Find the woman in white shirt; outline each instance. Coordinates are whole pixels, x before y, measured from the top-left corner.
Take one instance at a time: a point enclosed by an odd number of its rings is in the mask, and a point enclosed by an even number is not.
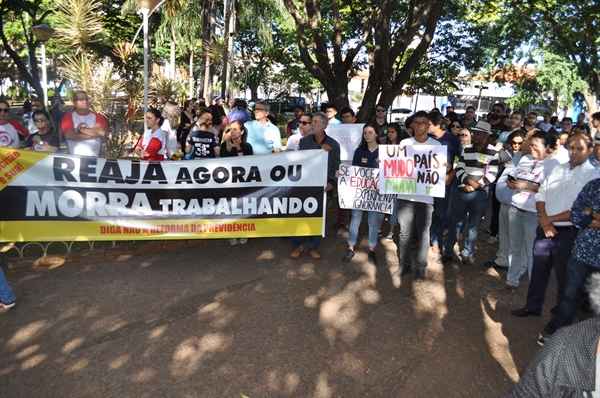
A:
[[[541,184],[552,168],[559,164],[557,160],[547,154],[556,144],[556,138],[544,131],[538,131],[528,140],[523,141],[523,156],[516,167],[510,173],[507,180],[507,186],[514,190],[511,200],[511,207],[509,211],[509,268],[506,282],[501,285],[497,290],[513,290],[518,287],[520,277],[527,271],[530,278],[533,261],[533,247],[538,220],[537,210],[534,196]]]

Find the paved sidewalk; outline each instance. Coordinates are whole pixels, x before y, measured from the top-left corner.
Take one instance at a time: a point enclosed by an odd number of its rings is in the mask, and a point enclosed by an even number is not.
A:
[[[305,254],[297,260],[289,259],[291,240],[253,239],[244,246],[230,246],[227,240],[193,242],[187,246],[164,251],[123,255],[108,259],[74,262],[55,267],[7,270],[6,274],[19,299],[13,310],[0,310],[0,392],[3,397],[130,397],[396,397],[401,396],[492,397],[505,395],[538,348],[536,341],[549,316],[547,308],[541,318],[516,319],[508,311],[523,306],[527,287],[526,277],[516,292],[497,292],[493,289],[505,275],[483,268],[483,262],[490,259],[495,246],[484,244],[487,234],[482,232],[475,258],[477,266],[464,266],[457,261],[442,268],[431,254],[426,283],[415,283],[412,274],[401,279],[390,276],[397,267],[396,244],[381,239],[377,250],[379,266],[367,264],[365,231],[361,231],[356,257],[349,265],[340,261],[346,250],[347,231],[329,231],[320,249],[323,259],[315,261]],[[554,303],[553,289],[546,304]]]

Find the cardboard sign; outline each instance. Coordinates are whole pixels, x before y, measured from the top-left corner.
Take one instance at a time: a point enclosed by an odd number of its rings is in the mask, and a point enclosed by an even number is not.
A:
[[[447,154],[447,149],[445,145],[379,145],[380,167],[380,177],[379,192],[383,194],[393,194],[420,195],[436,197],[445,197],[445,179],[447,170],[445,166]]]
[[[396,195],[390,194],[379,194],[379,169],[345,165],[340,165],[338,183],[338,192],[340,208],[347,209],[355,209],[369,211],[375,211],[388,214],[392,214],[393,204],[396,199]]]

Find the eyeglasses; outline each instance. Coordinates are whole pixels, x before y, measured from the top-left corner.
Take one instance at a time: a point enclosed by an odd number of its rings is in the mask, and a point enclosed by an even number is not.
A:
[[[88,101],[89,103],[89,99],[88,97],[84,97],[82,98],[75,98],[74,101]]]
[[[413,121],[411,125],[418,126],[424,126],[429,125],[429,122],[421,122]]]
[[[307,121],[300,121],[298,122],[302,125],[308,125],[312,123],[308,121]]]
[[[459,134],[456,136],[461,137],[467,137],[470,135],[466,134]]]
[[[452,125],[449,127],[454,128],[459,128],[462,126],[458,125]]]
[[[522,141],[520,142],[511,141],[511,145],[522,145],[523,142]]]
[[[0,108],[0,112],[9,113],[10,111],[10,109],[4,108]]]
[[[503,111],[503,110],[499,108],[492,109],[492,112],[495,113],[502,113]]]
[[[39,118],[41,119],[33,119],[34,122],[37,123],[45,122],[49,119],[43,118]]]
[[[384,109],[376,109],[376,112],[382,113],[387,111]]]
[[[255,113],[257,111],[266,111],[266,109],[264,108],[254,108]]]

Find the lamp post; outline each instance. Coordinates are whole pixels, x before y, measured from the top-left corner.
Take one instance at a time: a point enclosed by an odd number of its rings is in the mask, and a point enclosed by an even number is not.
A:
[[[159,0],[135,0],[143,16],[144,50],[144,117],[143,115],[144,123],[144,131],[146,131],[147,127],[145,119],[145,115],[148,110],[148,59],[149,55],[148,32],[148,19],[150,12],[154,10],[161,1]]]
[[[50,39],[54,35],[55,31],[49,26],[45,24],[39,24],[32,27],[31,31],[37,39],[41,41],[42,57],[42,76],[43,100],[44,108],[46,107],[48,102],[47,85],[47,70],[46,61],[45,42]]]
[[[250,64],[252,62],[248,59],[245,59],[241,62],[243,62],[245,75],[245,89],[244,96],[246,100],[248,100],[247,95],[247,91],[248,87],[247,80],[248,75],[247,72],[247,68]]]

